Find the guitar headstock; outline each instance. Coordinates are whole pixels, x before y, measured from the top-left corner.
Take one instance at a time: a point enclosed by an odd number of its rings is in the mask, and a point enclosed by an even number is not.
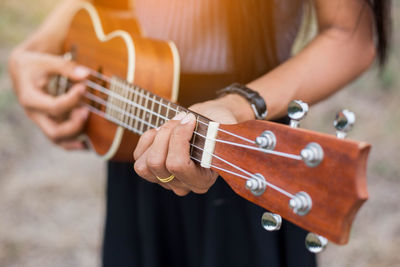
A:
[[[348,242],[350,230],[354,217],[362,204],[368,197],[366,182],[366,167],[370,144],[344,139],[346,132],[354,125],[355,118],[353,114],[346,110],[339,113],[335,121],[337,136],[319,133],[312,131],[298,128],[299,122],[305,115],[308,109],[307,105],[301,101],[291,102],[288,110],[289,116],[292,120],[290,126],[264,121],[249,121],[234,125],[220,125],[217,133],[212,166],[223,177],[236,193],[271,212],[264,215],[262,220],[266,230],[275,230],[280,224],[278,214],[297,225],[317,235],[310,235],[306,241],[311,247],[324,240],[320,235],[338,244],[344,244]]]

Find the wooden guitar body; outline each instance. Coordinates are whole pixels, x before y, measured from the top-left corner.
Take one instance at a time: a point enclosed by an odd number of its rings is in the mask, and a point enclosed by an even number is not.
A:
[[[171,42],[155,40],[143,37],[137,22],[131,13],[127,11],[96,7],[89,3],[84,3],[78,10],[71,24],[64,46],[64,53],[71,52],[76,62],[99,72],[109,77],[116,76],[125,79],[130,83],[134,83],[160,96],[173,102],[177,101],[180,68],[179,63],[179,57],[175,45]],[[96,153],[104,158],[122,161],[132,161],[132,153],[138,140],[138,135],[132,133],[98,115],[91,112],[85,131]]]

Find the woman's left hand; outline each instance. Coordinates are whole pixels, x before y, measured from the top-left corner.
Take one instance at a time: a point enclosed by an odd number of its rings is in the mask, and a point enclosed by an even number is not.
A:
[[[153,129],[146,132],[142,135],[138,143],[134,152],[134,157],[135,161],[134,168],[138,175],[151,182],[159,184],[165,188],[173,191],[176,195],[183,196],[192,191],[196,193],[206,193],[213,184],[218,176],[218,174],[210,169],[203,168],[190,159],[190,143],[196,123],[196,117],[192,114],[182,112],[166,123],[158,129]],[[231,110],[218,99],[193,105],[190,109],[214,121],[227,124],[232,124],[238,122]],[[163,178],[169,177],[174,174],[174,178],[168,182],[162,182],[156,177]]]

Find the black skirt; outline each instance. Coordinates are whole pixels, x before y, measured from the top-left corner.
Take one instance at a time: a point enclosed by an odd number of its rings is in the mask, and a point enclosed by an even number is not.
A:
[[[218,267],[225,266],[229,267],[244,266],[256,267],[277,266],[315,266],[315,256],[307,251],[304,245],[306,232],[284,220],[281,230],[276,232],[268,232],[263,229],[260,222],[263,209],[243,199],[234,193],[220,176],[213,187],[205,195],[199,195],[192,193],[184,197],[179,197],[156,184],[152,184],[137,176],[134,172],[132,164],[110,162],[108,166],[107,206],[103,254],[103,266],[108,267],[142,266],[147,267],[171,266],[176,267]]]

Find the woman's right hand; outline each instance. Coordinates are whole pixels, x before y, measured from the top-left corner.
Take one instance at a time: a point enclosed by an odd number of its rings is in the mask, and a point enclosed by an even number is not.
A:
[[[89,70],[70,61],[66,60],[61,57],[48,54],[27,51],[16,49],[12,54],[10,58],[9,65],[10,72],[13,82],[15,91],[19,101],[29,117],[38,125],[46,136],[56,144],[66,149],[83,149],[86,147],[83,141],[76,139],[81,133],[89,113],[87,108],[80,106],[81,100],[85,91],[85,86],[82,82],[89,74]],[[51,77],[58,74],[64,76],[75,82],[76,82],[65,94],[58,96],[53,96],[46,92],[46,87]]]

